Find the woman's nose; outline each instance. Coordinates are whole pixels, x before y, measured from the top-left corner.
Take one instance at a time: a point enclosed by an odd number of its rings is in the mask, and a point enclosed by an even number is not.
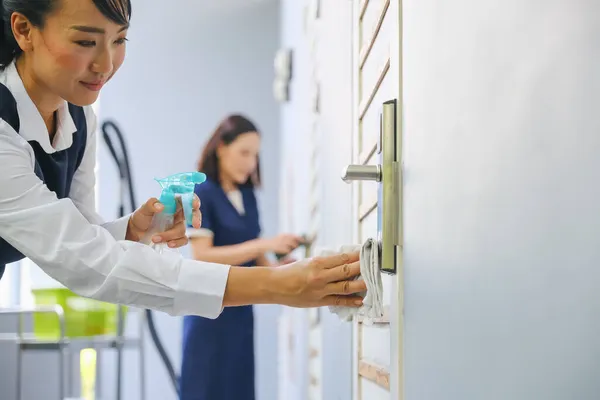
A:
[[[112,59],[112,55],[110,51],[102,51],[94,61],[92,65],[92,71],[96,73],[100,74],[104,76],[108,76],[112,72],[113,66]]]

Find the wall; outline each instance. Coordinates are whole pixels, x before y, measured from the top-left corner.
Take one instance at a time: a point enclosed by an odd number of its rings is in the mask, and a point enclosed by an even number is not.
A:
[[[341,2],[321,1],[316,58],[320,87],[320,114],[319,118],[320,132],[319,170],[322,184],[320,209],[321,227],[319,244],[324,247],[336,249],[345,244],[351,244],[353,239],[352,200],[353,185],[346,184],[341,179],[341,174],[344,167],[352,162],[352,94],[352,14],[353,2],[349,1]],[[349,400],[352,395],[352,324],[341,321],[326,308],[321,308],[322,347],[322,400]]]
[[[351,196],[351,186],[343,183],[340,178],[342,168],[351,162],[352,97],[351,88],[352,65],[351,60],[351,2],[321,2],[320,18],[309,33],[304,31],[303,14],[308,1],[281,0],[281,46],[293,49],[294,75],[291,85],[291,100],[281,106],[281,125],[283,154],[286,161],[282,185],[289,185],[290,189],[280,211],[282,228],[302,232],[310,227],[309,207],[310,191],[311,119],[310,112],[311,102],[310,91],[312,67],[315,66],[321,89],[318,141],[317,167],[319,172],[319,186],[320,230],[316,248],[337,248],[352,241]],[[352,351],[352,329],[350,324],[341,322],[324,307],[321,311],[322,335],[321,371],[322,399],[333,400],[351,398]],[[283,377],[281,399],[307,399],[308,371],[307,315],[303,312],[286,310],[294,326],[295,340],[293,349],[294,365],[292,376]],[[309,38],[313,33],[318,39],[315,50],[310,48]]]
[[[599,392],[600,336],[598,283],[600,279],[600,223],[598,183],[600,179],[600,120],[597,113],[600,102],[600,3],[592,1],[478,0],[404,0],[405,221],[405,392],[407,400],[596,399]]]
[[[177,2],[177,7],[165,7],[163,2],[155,0],[136,0],[134,4],[134,12],[126,62],[117,76],[104,90],[101,100],[101,120],[114,119],[122,128],[129,143],[138,202],[157,195],[160,189],[152,178],[194,169],[202,145],[222,117],[231,112],[243,112],[256,121],[263,133],[262,164],[265,188],[259,195],[263,227],[266,235],[274,235],[278,227],[279,115],[271,93],[273,70],[272,60],[278,45],[278,3],[274,1],[257,2],[237,7],[187,0]],[[276,386],[271,378],[276,375],[276,349],[271,345],[277,341],[276,319],[279,307],[258,306],[256,310],[257,370],[259,400],[275,399]],[[100,212],[109,219],[116,215],[118,188],[115,181],[117,173],[103,143],[100,150]],[[151,342],[147,341],[148,356],[147,387],[148,399],[175,399],[163,367]],[[159,333],[178,370],[181,357],[181,319],[156,313]],[[124,399],[137,399],[137,357],[131,351],[124,362],[130,376],[125,383]],[[105,397],[112,395],[114,361],[110,357],[102,364],[106,375],[103,384]]]
[[[280,125],[281,139],[280,143],[282,158],[280,186],[283,190],[280,214],[280,230],[299,234],[307,231],[309,227],[309,192],[310,144],[307,139],[309,135],[309,111],[308,107],[309,97],[309,57],[308,50],[303,40],[303,10],[307,0],[280,0],[280,47],[293,49],[293,75],[290,87],[290,100],[280,106]],[[278,400],[307,400],[306,386],[308,381],[307,369],[308,363],[306,310],[284,308],[282,318],[286,317],[290,325],[291,341],[286,337],[279,337],[283,348],[287,348],[289,353],[283,353],[280,362],[279,389]]]

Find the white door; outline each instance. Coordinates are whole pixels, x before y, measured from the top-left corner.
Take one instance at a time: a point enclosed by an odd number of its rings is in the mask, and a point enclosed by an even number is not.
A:
[[[402,236],[396,275],[384,275],[384,297],[388,312],[380,322],[370,327],[355,321],[353,350],[355,361],[353,400],[465,400],[598,399],[599,379],[600,329],[598,283],[600,279],[600,190],[600,126],[597,109],[600,102],[600,3],[584,0],[539,2],[532,0],[402,0],[354,0],[355,60],[353,163],[371,165],[379,163],[376,145],[380,131],[381,104],[396,99],[397,149],[400,156]],[[377,235],[377,182],[353,182],[356,242]]]
[[[405,394],[406,400],[555,400],[600,398],[600,116],[600,2],[592,0],[404,0],[403,26],[404,170],[404,261],[405,283],[404,348]]]
[[[400,0],[354,0],[354,11],[354,136],[353,164],[358,165],[373,165],[382,164],[382,154],[390,149],[381,148],[383,134],[392,135],[398,142],[386,144],[395,147],[393,151],[401,155],[401,107],[393,106],[401,102],[401,64],[400,51],[401,13]],[[393,250],[397,265],[387,265],[396,269],[394,274],[383,274],[385,315],[381,320],[371,326],[355,320],[353,352],[355,356],[354,389],[354,400],[402,400],[402,284],[401,245]],[[352,183],[355,187],[354,216],[356,226],[357,242],[363,243],[369,238],[381,239],[380,225],[389,222],[391,216],[387,213],[381,221],[383,209],[382,199],[377,200],[381,184],[375,181],[359,181]],[[388,102],[386,117],[389,123],[390,111],[395,122],[392,126],[381,121],[383,106]],[[387,180],[396,178],[395,187],[401,187],[401,173],[384,176]],[[398,222],[401,227],[401,193],[397,192],[397,204]],[[396,239],[402,238],[400,230]]]

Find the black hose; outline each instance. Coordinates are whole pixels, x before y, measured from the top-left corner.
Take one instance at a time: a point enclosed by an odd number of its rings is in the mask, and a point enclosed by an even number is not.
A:
[[[180,396],[179,379],[176,373],[173,365],[168,355],[165,350],[159,337],[158,336],[153,317],[153,313],[149,310],[146,310],[146,318],[148,326],[149,331],[153,342],[161,358],[166,369],[173,387],[176,392],[178,396]]]
[[[108,148],[118,165],[119,171],[121,178],[126,180],[128,184],[130,201],[131,212],[135,211],[137,207],[137,203],[134,190],[128,151],[122,134],[116,123],[109,121],[105,121],[102,125],[103,136]],[[109,127],[113,129],[120,143],[123,156],[122,162],[118,159],[108,132]]]
[[[122,134],[116,123],[109,121],[105,121],[102,125],[103,138],[118,167],[121,180],[126,182],[128,188],[131,212],[135,211],[137,207],[130,163],[126,145]],[[145,310],[147,324],[151,338],[168,373],[172,385],[178,396],[180,395],[179,384],[179,378],[171,361],[158,335],[154,320],[152,310]],[[122,154],[122,160],[118,157],[108,132],[109,128],[114,131],[120,143]],[[120,203],[119,210],[120,217],[124,215],[124,205]]]

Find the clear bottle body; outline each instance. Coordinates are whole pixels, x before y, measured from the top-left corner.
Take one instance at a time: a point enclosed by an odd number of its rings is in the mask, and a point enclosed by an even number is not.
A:
[[[174,251],[174,249],[169,248],[167,243],[155,243],[151,240],[154,235],[164,232],[168,230],[173,226],[174,222],[174,214],[169,214],[161,213],[154,216],[152,225],[150,231],[153,234],[150,238],[150,246],[161,255],[165,250]]]
[[[166,231],[172,228],[174,224],[175,213],[171,213],[166,210],[162,212],[154,215],[152,222],[145,236],[141,242],[148,245],[160,254],[166,251],[171,251],[178,252],[178,250],[168,247],[168,243],[154,243],[152,240],[153,237]],[[186,219],[191,221],[193,196],[193,193],[189,194],[185,193],[181,194],[179,193],[172,196],[176,204],[176,207],[172,207],[172,209],[179,211],[183,208]]]

